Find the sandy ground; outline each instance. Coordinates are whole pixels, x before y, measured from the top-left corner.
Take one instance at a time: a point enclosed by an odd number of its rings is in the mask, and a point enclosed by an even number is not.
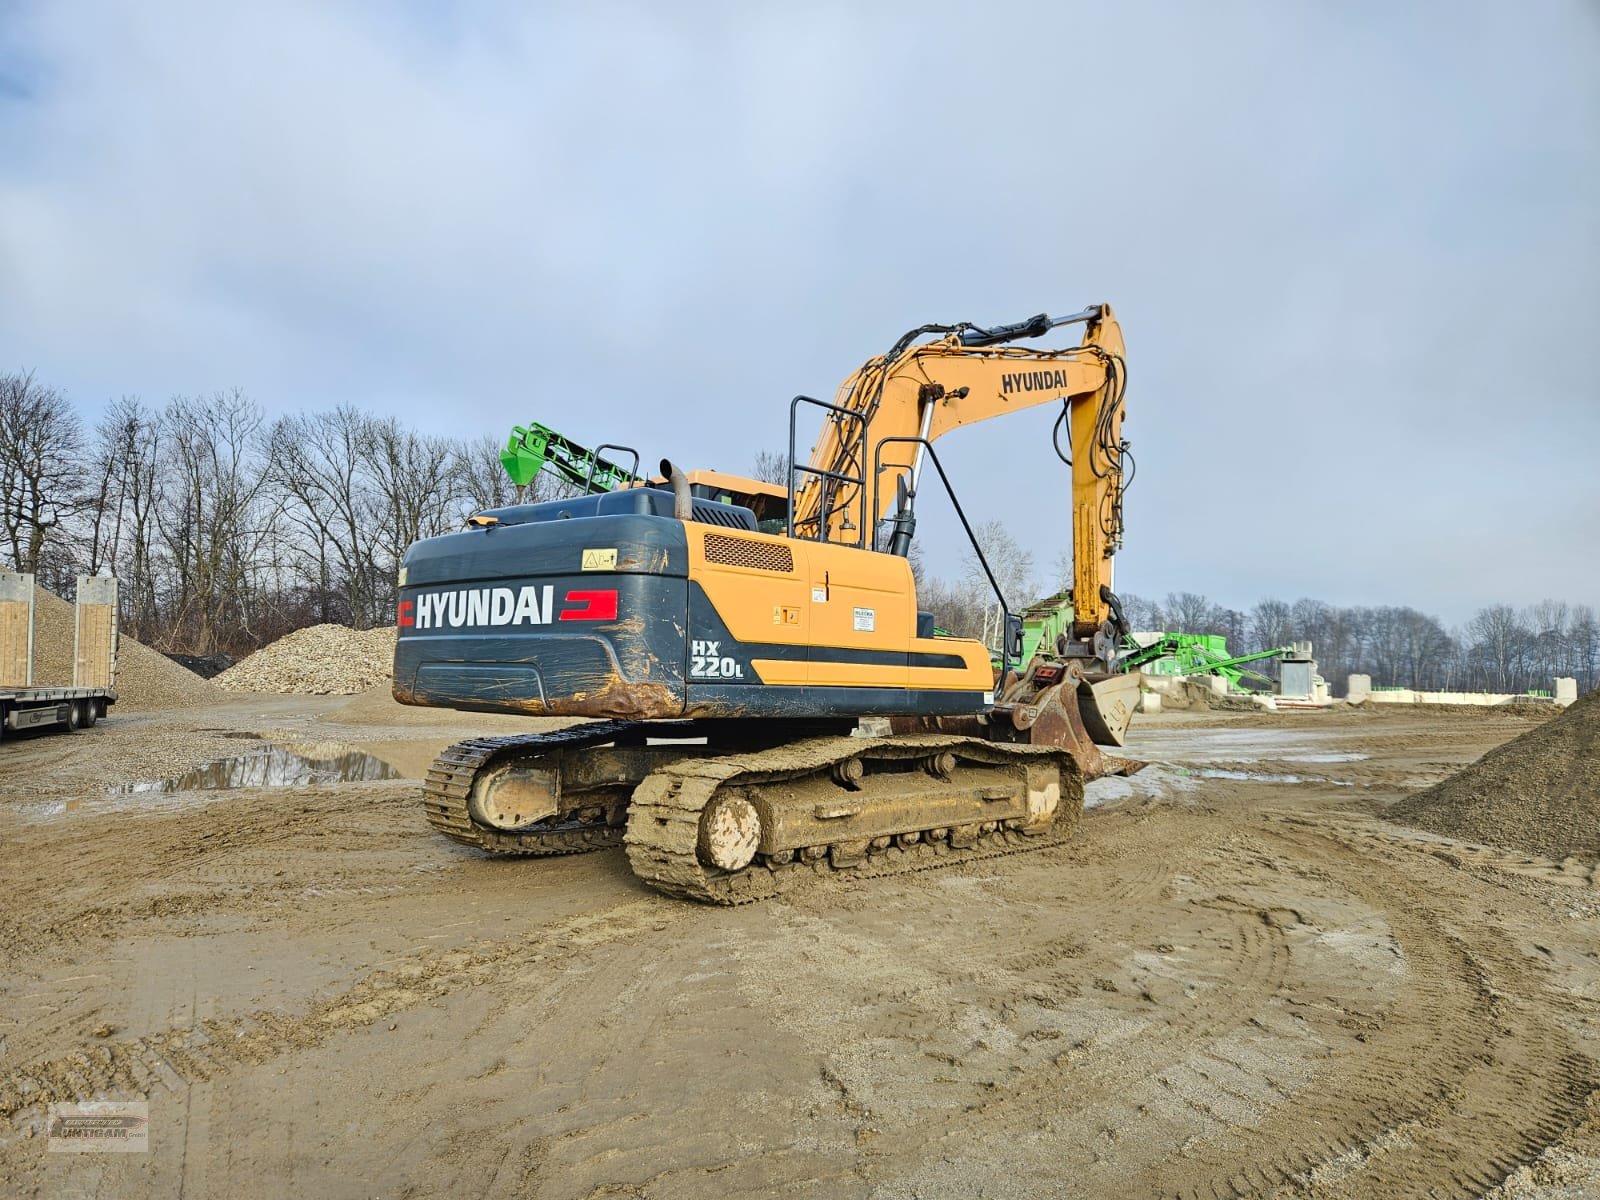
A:
[[[1416,714],[1171,715],[1141,720],[1130,749],[1155,764],[1135,780],[1094,784],[1092,809],[1071,845],[965,867],[805,891],[802,897],[725,911],[663,899],[633,881],[620,851],[547,861],[486,860],[427,831],[412,780],[156,795],[107,792],[249,748],[248,735],[366,748],[415,778],[436,750],[471,731],[527,725],[388,709],[338,698],[243,697],[202,713],[125,715],[81,733],[6,740],[0,754],[0,1196],[652,1197],[1457,1196],[1574,1197],[1600,1195],[1600,894],[1593,863],[1555,863],[1427,836],[1381,820],[1386,806],[1528,727],[1518,719]],[[43,1101],[94,1096],[149,1099],[152,1149],[146,1154],[47,1154]]]

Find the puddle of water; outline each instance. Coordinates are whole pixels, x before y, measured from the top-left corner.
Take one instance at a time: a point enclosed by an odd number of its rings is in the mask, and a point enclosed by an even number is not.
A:
[[[1258,772],[1222,767],[1196,767],[1155,760],[1135,775],[1126,778],[1110,776],[1088,782],[1085,787],[1085,807],[1089,809],[1130,800],[1161,800],[1201,794],[1206,779],[1240,780],[1286,784],[1315,784],[1340,787],[1354,787],[1354,782],[1312,775]]]
[[[1335,786],[1354,786],[1351,781],[1333,780],[1324,777],[1255,772],[1224,768],[1179,768],[1180,772],[1205,778],[1213,778],[1295,784],[1304,783],[1317,783]]]
[[[1322,754],[1343,755],[1347,752],[1321,749],[1331,741],[1350,736],[1346,730],[1275,729],[1159,728],[1140,729],[1136,723],[1128,737],[1128,752],[1135,757],[1154,759],[1183,759],[1202,762],[1233,762],[1265,759],[1303,761],[1346,761],[1343,757],[1323,759]]]
[[[1144,769],[1129,777],[1107,776],[1085,783],[1085,808],[1090,809],[1129,800],[1157,800],[1191,792],[1201,785],[1189,773],[1162,762],[1149,762]]]
[[[270,745],[254,751],[209,763],[169,779],[131,783],[111,789],[111,795],[160,794],[256,787],[278,787],[394,779],[404,777],[391,764],[372,755],[335,743]]]

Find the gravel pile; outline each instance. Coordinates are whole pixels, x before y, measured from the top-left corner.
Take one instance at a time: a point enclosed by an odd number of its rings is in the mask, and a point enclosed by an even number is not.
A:
[[[1600,690],[1580,699],[1561,714],[1494,750],[1454,776],[1399,803],[1387,814],[1390,818],[1453,838],[1518,849],[1557,861],[1569,857],[1600,858]]]
[[[119,638],[115,685],[119,698],[112,712],[194,708],[223,699],[207,681],[125,634]],[[36,588],[34,682],[41,686],[68,686],[72,684],[75,623],[74,606],[42,588]]]
[[[361,631],[326,623],[296,631],[264,647],[217,676],[212,682],[224,690],[293,694],[350,695],[360,693],[391,678],[397,632],[390,627]]]

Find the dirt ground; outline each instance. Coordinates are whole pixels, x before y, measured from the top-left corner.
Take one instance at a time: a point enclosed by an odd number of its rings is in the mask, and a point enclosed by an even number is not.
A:
[[[1136,779],[1093,784],[1090,813],[1068,846],[913,876],[809,889],[797,898],[726,910],[666,900],[635,883],[620,851],[547,861],[487,860],[436,837],[422,824],[416,779],[434,752],[469,732],[529,724],[390,709],[368,698],[238,697],[205,711],[118,716],[90,731],[0,742],[0,1196],[644,1197],[1474,1196],[1562,1198],[1600,1195],[1600,895],[1593,862],[1556,863],[1434,837],[1382,820],[1386,807],[1529,727],[1517,718],[1405,713],[1171,714],[1139,720],[1129,749],[1155,764]],[[410,779],[129,796],[108,790],[249,750],[253,736],[367,749]],[[47,1154],[45,1100],[148,1097],[149,1153]]]

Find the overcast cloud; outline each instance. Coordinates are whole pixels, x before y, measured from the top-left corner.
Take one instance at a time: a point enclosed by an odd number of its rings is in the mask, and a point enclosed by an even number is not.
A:
[[[860,360],[925,320],[999,322],[1111,301],[1129,338],[1129,434],[1139,461],[1118,585],[1141,594],[1190,589],[1239,606],[1265,595],[1416,605],[1458,621],[1483,602],[1600,598],[1600,19],[1593,4],[1148,5],[603,5],[158,2],[138,5],[0,0],[0,370],[31,368],[91,410],[125,392],[152,401],[239,384],[272,413],[349,401],[445,434],[496,433],[533,418],[590,441],[623,441],[691,465],[745,471],[756,450],[783,445],[789,396],[828,393]],[[952,435],[939,448],[975,518],[1000,517],[1048,563],[1065,543],[1066,484],[1041,410]],[[953,570],[956,537],[932,531],[935,565]],[[923,530],[954,521],[929,509]]]

